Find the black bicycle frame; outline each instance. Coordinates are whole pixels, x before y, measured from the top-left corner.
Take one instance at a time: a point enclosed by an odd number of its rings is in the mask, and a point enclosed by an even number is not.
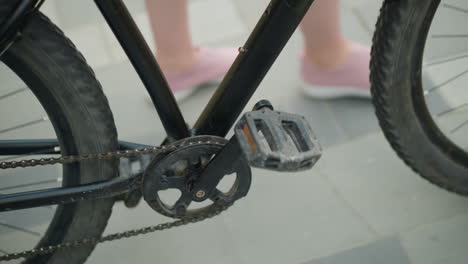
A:
[[[109,25],[126,53],[148,92],[152,100],[169,139],[174,140],[185,138],[192,135],[214,135],[224,137],[232,126],[288,41],[314,0],[272,0],[268,6],[254,30],[243,47],[239,48],[239,54],[194,126],[192,130],[188,128],[169,86],[157,62],[122,0],[94,0]],[[118,188],[117,194],[122,193],[122,179],[115,179],[105,184],[101,183],[83,186],[58,188],[16,194],[0,195],[0,211],[13,210],[34,206],[40,206],[48,204],[60,198],[61,203],[71,202],[73,197],[77,192],[86,193],[94,193],[106,186],[106,193],[112,192],[112,188]],[[0,141],[0,155],[40,154],[48,154],[57,149],[56,141],[45,140],[23,141]],[[121,148],[139,146],[135,143],[121,142]],[[7,21],[14,21],[22,18],[14,17],[17,12]],[[37,5],[38,0],[24,0],[30,3],[34,1]],[[100,198],[97,194],[89,199]]]

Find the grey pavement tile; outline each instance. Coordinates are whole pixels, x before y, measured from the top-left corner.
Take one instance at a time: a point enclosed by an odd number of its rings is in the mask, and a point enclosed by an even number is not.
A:
[[[413,264],[458,264],[467,263],[468,255],[466,248],[468,241],[468,215],[462,215],[454,217],[420,227],[401,234],[402,245],[406,250]]]
[[[28,119],[28,122],[37,121],[40,123],[37,123],[22,127],[17,129],[11,130],[8,132],[2,133],[2,139],[6,140],[7,139],[42,139],[57,138],[54,131],[50,121],[41,119],[41,120],[35,118],[33,119]],[[18,118],[14,124],[26,124],[20,121],[25,119]],[[7,129],[12,128],[12,126],[5,126]],[[31,134],[31,131],[34,131],[34,134]],[[42,119],[42,116],[37,117]]]
[[[338,123],[342,128],[347,137],[351,140],[357,137],[360,137],[380,130],[377,119],[374,112],[374,108],[370,100],[364,99],[339,99],[329,101],[328,103],[331,110]]]
[[[86,263],[154,263],[154,262],[171,264],[169,263],[225,263],[229,264],[242,263],[237,250],[233,244],[230,234],[222,220],[223,219],[219,217],[204,222],[139,237],[99,245]],[[159,224],[170,220],[154,211],[142,201],[142,202],[137,208],[130,210],[126,208],[120,203],[115,206],[106,233],[121,231],[127,229]]]
[[[13,170],[4,170],[0,171],[1,186],[0,187],[0,194],[16,193],[43,189],[61,187],[61,166],[43,166],[32,168],[21,168]],[[7,233],[10,237],[17,233],[19,234],[26,230],[34,236],[38,237],[46,230],[42,225],[49,223],[54,213],[54,207],[49,206],[45,207],[41,207],[8,212],[2,212],[0,215],[0,237]],[[34,156],[29,156],[26,158],[38,158]],[[2,248],[0,241],[0,249]],[[20,159],[18,156],[16,160]]]
[[[20,233],[27,233],[34,237],[39,237],[39,235],[42,235],[45,230],[42,225],[45,224],[49,224],[55,212],[55,209],[47,207],[40,207],[36,208],[22,210],[9,212],[3,212],[0,216],[0,237],[7,233],[19,232]]]
[[[375,29],[375,25],[377,21],[383,1],[381,0],[361,0],[361,1],[351,4],[349,0],[348,3],[351,6],[352,12],[355,15],[361,26],[365,28],[369,36],[372,37]],[[368,39],[371,40],[371,38]]]
[[[49,0],[44,2],[40,9],[40,11],[44,13],[51,21],[57,24],[61,23],[60,22],[58,18],[58,14],[56,4],[55,2],[58,0]]]
[[[9,139],[52,138],[56,138],[53,128],[44,110],[38,101],[29,89],[8,97],[2,100],[0,106],[0,115],[2,122],[0,128],[2,139]],[[34,134],[30,133],[33,128]],[[12,114],[12,109],[14,109],[14,114]]]
[[[340,0],[341,5],[345,7],[351,7],[355,6],[362,5],[366,4],[370,2],[370,0]]]
[[[312,171],[290,174],[283,174],[262,170],[253,170],[253,182],[248,196],[236,204],[233,209],[223,214],[224,220],[229,229],[232,238],[245,263],[301,263],[316,257],[331,254],[344,248],[351,248],[375,238],[374,234],[362,220],[336,193],[328,181],[319,173]]]
[[[316,164],[316,169],[327,176],[340,194],[378,234],[383,235],[392,234],[396,232],[403,232],[412,228],[456,215],[466,213],[468,209],[468,199],[452,194],[429,183],[417,175],[400,160],[380,133],[369,135],[345,144],[326,149],[321,160]]]
[[[16,74],[11,70],[3,63],[1,63],[0,66],[0,77],[2,81],[2,86],[0,89],[1,93],[0,96],[2,96],[7,93],[13,91],[17,89],[24,88],[26,85],[22,82],[20,78],[16,76]]]
[[[83,25],[90,24],[95,24],[104,22],[104,19],[96,5],[93,1],[60,0],[47,0],[55,4],[56,15],[58,19],[58,25],[62,27],[62,29],[70,29],[77,28]],[[135,14],[141,12],[145,10],[145,0],[124,0],[124,4],[125,4],[130,13]],[[47,8],[51,10],[51,7]]]
[[[403,249],[399,240],[397,237],[390,237],[385,239],[374,241],[368,244],[331,255],[326,257],[320,258],[304,263],[305,264],[378,264],[410,264],[410,261],[405,250]]]
[[[366,20],[363,18],[362,11],[359,7],[358,3],[350,3],[346,2],[348,3],[342,5],[341,10],[341,22],[343,33],[348,39],[358,42],[363,44],[370,45],[374,27],[368,24]],[[366,8],[366,13],[370,13],[374,12]]]
[[[97,7],[93,1],[85,1],[63,0],[55,1],[56,11],[57,9],[58,24],[61,28],[65,30],[69,29],[78,28],[83,25],[90,24],[94,24],[105,21],[104,20]]]
[[[21,232],[10,232],[11,229],[0,225],[0,250],[7,252],[16,252],[33,248],[40,238],[36,235],[33,235],[29,233]]]
[[[198,1],[190,2],[189,8],[190,16],[190,26],[194,42],[197,46],[206,43],[212,43],[222,41],[222,40],[238,36],[244,36],[247,34],[247,30],[243,24],[240,16],[231,0],[200,0]],[[206,11],[210,9],[210,13]]]
[[[231,0],[244,24],[248,32],[252,31],[254,27],[262,15],[267,6],[270,1],[268,0],[259,0],[255,1],[245,0]]]
[[[294,97],[286,101],[284,101],[276,108],[279,110],[299,114],[306,117],[315,133],[321,145],[325,147],[343,143],[350,139],[346,134],[344,129],[337,119],[336,115],[333,112],[331,103],[319,100],[314,100],[307,98],[299,94]]]
[[[0,126],[0,129],[3,139],[24,138],[30,138],[36,136],[41,136],[41,137],[53,135],[51,128],[50,122],[45,122],[37,123],[34,125],[7,131],[5,130],[33,121],[38,120],[46,116],[42,107],[31,91],[26,86],[16,75],[3,64],[0,66],[0,75],[2,82],[2,86],[0,89],[0,114],[2,122]],[[30,130],[29,129],[34,126],[36,135],[31,135]],[[12,114],[12,109],[14,109],[14,114]]]
[[[159,144],[164,137],[161,133],[163,129],[156,112],[143,85],[135,71],[129,62],[122,62],[103,69],[97,72],[97,76],[101,83],[105,93],[108,98],[111,109],[113,113],[120,139],[127,140],[136,140],[151,136],[151,142],[145,142],[148,143]]]
[[[78,50],[82,53],[88,64],[94,69],[108,65],[112,63],[113,61],[112,55],[107,46],[105,40],[104,36],[105,28],[108,26],[101,23],[90,24],[82,25],[78,27],[74,27],[67,30],[66,34],[74,44]]]
[[[25,191],[37,190],[37,189],[57,187],[61,184],[61,166],[57,165],[52,166],[43,166],[32,168],[20,168],[13,170],[4,170],[0,171],[1,183],[0,192],[5,194],[10,193]],[[34,177],[30,177],[32,173],[34,173]],[[27,158],[36,158],[34,157],[28,156]],[[21,158],[16,158],[17,160]]]

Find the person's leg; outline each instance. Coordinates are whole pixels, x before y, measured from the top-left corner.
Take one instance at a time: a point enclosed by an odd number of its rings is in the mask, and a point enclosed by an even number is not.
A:
[[[338,65],[344,63],[349,56],[350,52],[349,44],[342,34],[340,25],[339,0],[316,0],[302,21],[301,26],[304,38],[304,56],[313,63],[324,68],[334,68]]]
[[[156,45],[156,53],[158,61],[164,69],[171,71],[179,71],[191,67],[196,58],[196,49],[192,42],[189,26],[187,4],[187,0],[146,0],[147,9],[154,38]]]
[[[364,46],[349,41],[343,36],[340,24],[340,17],[339,0],[316,0],[304,18],[301,24],[301,28],[304,38],[304,51],[302,59],[302,78],[304,82],[303,86],[305,93],[313,97],[324,98],[329,98],[345,96],[362,96],[367,97],[370,95],[369,88],[369,71],[370,49]]]
[[[187,0],[146,0],[147,9],[156,46],[156,57],[177,99],[182,100],[191,94],[196,88],[205,83],[213,81],[220,78],[226,73],[233,62],[237,54],[236,48],[200,48],[193,45],[189,26],[188,9],[188,5]]]

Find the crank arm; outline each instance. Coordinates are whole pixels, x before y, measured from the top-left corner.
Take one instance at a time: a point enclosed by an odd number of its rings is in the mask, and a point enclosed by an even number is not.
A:
[[[143,177],[142,173],[130,177],[113,179],[108,181],[89,184],[72,187],[66,187],[54,188],[4,195],[0,195],[0,212],[53,205],[57,205],[71,203],[83,200],[89,200],[109,198],[123,194],[139,188],[141,186]]]
[[[233,136],[230,140],[209,163],[193,186],[192,189],[192,199],[195,201],[200,202],[205,200],[210,197],[212,193],[216,188],[216,187],[225,175],[231,174],[237,163],[241,159],[243,159],[242,152],[236,136]]]

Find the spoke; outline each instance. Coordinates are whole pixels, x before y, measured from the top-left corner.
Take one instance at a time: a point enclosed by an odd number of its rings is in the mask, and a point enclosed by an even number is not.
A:
[[[15,126],[11,127],[6,129],[0,130],[0,134],[4,133],[18,129],[33,125],[49,120],[47,116],[44,116],[39,119],[31,121]]]
[[[444,111],[435,115],[438,117],[441,117],[450,113],[460,110],[460,109],[465,107],[468,106],[468,103],[465,103],[461,105],[451,109]]]
[[[39,233],[20,227],[5,223],[0,222],[0,226],[3,226],[14,230],[19,231],[35,236],[40,237],[40,233]]]
[[[450,4],[445,3],[444,2],[443,7],[457,11],[464,12],[462,13],[467,13],[468,15],[468,9],[466,9],[456,6],[452,4]]]
[[[16,185],[2,188],[0,188],[0,191],[3,191],[15,189],[24,187],[28,187],[41,185],[46,184],[57,182],[57,179],[53,179],[55,180],[49,180],[39,181],[31,183],[23,184]]]
[[[424,65],[424,67],[428,67],[444,63],[451,62],[461,59],[466,58],[468,57],[468,54],[464,54],[462,55],[461,55],[444,59],[439,60],[431,62],[428,63]]]
[[[11,92],[5,93],[7,94],[0,95],[0,100],[2,100],[19,93],[23,92],[27,90],[29,90],[26,86],[25,88],[21,88],[13,91]]]
[[[466,70],[453,77],[438,85],[437,85],[430,89],[425,91],[424,94],[425,95],[426,95],[438,89],[439,89],[448,84],[465,75],[468,73],[468,70]]]
[[[433,37],[431,38],[468,38],[468,34],[435,34],[431,36]]]

